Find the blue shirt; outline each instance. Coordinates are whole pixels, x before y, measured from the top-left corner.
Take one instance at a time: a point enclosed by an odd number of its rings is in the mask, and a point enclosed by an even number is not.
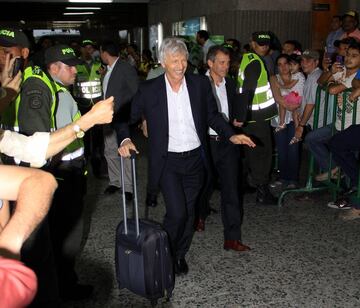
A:
[[[330,32],[327,37],[326,42],[326,51],[329,53],[335,53],[336,51],[336,46],[335,48],[334,43],[336,40],[340,40],[341,36],[345,33],[344,32],[341,27],[338,30]]]
[[[355,79],[360,80],[360,69],[359,69],[356,74],[354,78]]]

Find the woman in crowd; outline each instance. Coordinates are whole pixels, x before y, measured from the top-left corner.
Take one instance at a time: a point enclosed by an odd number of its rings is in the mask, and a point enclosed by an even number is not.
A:
[[[280,186],[280,185],[287,189],[295,188],[298,182],[300,158],[299,143],[292,142],[295,132],[295,127],[294,120],[291,113],[298,108],[302,108],[294,105],[288,105],[284,97],[291,92],[297,92],[299,96],[303,97],[303,83],[298,82],[290,88],[286,86],[292,83],[292,76],[290,68],[290,55],[282,54],[276,59],[276,65],[279,73],[271,79],[271,84],[275,99],[278,105],[284,107],[286,111],[284,120],[286,125],[284,128],[275,134],[275,139],[278,152],[278,164],[280,172],[279,180],[273,183],[272,187]],[[279,123],[279,117],[272,119],[272,126],[277,127]]]

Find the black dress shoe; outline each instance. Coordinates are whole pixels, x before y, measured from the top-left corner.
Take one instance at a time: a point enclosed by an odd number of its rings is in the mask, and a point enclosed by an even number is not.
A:
[[[187,274],[189,269],[186,260],[183,258],[179,259],[178,258],[175,262],[175,274],[178,275],[185,275]]]
[[[278,199],[279,198],[274,197],[270,191],[268,187],[268,185],[259,185],[257,188],[256,204],[261,205],[277,205]]]
[[[114,186],[115,185],[110,185],[105,189],[104,194],[112,194],[120,190],[120,187]]]
[[[146,206],[151,207],[156,207],[157,205],[157,196],[152,194],[149,194],[148,192],[146,199]]]
[[[86,285],[76,284],[61,291],[60,297],[64,300],[83,300],[89,298],[93,293],[94,287],[91,285]]]

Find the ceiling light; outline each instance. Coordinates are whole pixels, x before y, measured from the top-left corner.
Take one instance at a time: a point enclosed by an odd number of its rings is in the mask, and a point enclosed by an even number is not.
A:
[[[112,0],[68,0],[68,2],[73,3],[111,3],[114,1]]]
[[[64,9],[69,10],[101,10],[101,7],[67,7]]]
[[[79,23],[85,23],[88,21],[76,20],[74,21],[54,21],[51,23],[56,24],[64,24]]]
[[[63,15],[92,15],[95,13],[93,12],[67,12],[63,13]]]

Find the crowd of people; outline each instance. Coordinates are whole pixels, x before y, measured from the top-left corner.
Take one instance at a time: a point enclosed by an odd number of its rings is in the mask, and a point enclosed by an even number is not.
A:
[[[0,306],[6,307],[31,305],[35,307],[58,307],[60,300],[80,300],[90,297],[94,287],[79,283],[75,268],[75,259],[80,250],[82,235],[83,198],[86,192],[86,168],[91,166],[92,174],[97,177],[107,176],[109,181],[103,194],[113,194],[123,190],[128,200],[133,200],[129,151],[138,151],[131,133],[133,128],[140,128],[148,143],[148,173],[146,206],[157,206],[157,195],[161,192],[164,198],[166,211],[162,225],[169,236],[176,275],[186,275],[189,269],[186,259],[194,231],[205,231],[206,218],[211,211],[209,200],[215,188],[220,190],[221,200],[220,208],[224,231],[223,249],[241,253],[252,249],[242,241],[243,195],[252,189],[256,194],[256,204],[267,206],[276,205],[278,201],[271,188],[294,189],[300,185],[299,174],[303,144],[311,152],[318,166],[319,173],[315,178],[319,183],[346,175],[350,181],[336,201],[328,204],[331,208],[346,209],[341,216],[345,220],[360,218],[360,206],[349,197],[357,193],[359,176],[357,153],[360,147],[356,132],[360,129],[360,107],[356,108],[360,90],[360,42],[359,15],[353,10],[341,16],[334,16],[324,51],[304,49],[298,41],[290,39],[281,43],[272,31],[257,31],[243,48],[238,40],[229,37],[222,45],[216,45],[205,30],[198,31],[195,39],[202,52],[201,57],[193,57],[188,42],[176,37],[165,38],[159,50],[159,59],[154,59],[150,49],[139,53],[136,45],[120,45],[112,41],[95,42],[88,39],[66,45],[54,43],[50,38],[40,39],[37,50],[32,51],[27,36],[18,29],[0,28],[1,127],[0,134],[1,169],[0,212],[0,274],[1,283],[12,280],[0,293]],[[277,153],[278,174],[275,179],[272,175],[275,148]],[[124,157],[124,187],[121,187],[120,155]],[[319,84],[330,96],[316,95]],[[105,157],[107,171],[102,167]]]

